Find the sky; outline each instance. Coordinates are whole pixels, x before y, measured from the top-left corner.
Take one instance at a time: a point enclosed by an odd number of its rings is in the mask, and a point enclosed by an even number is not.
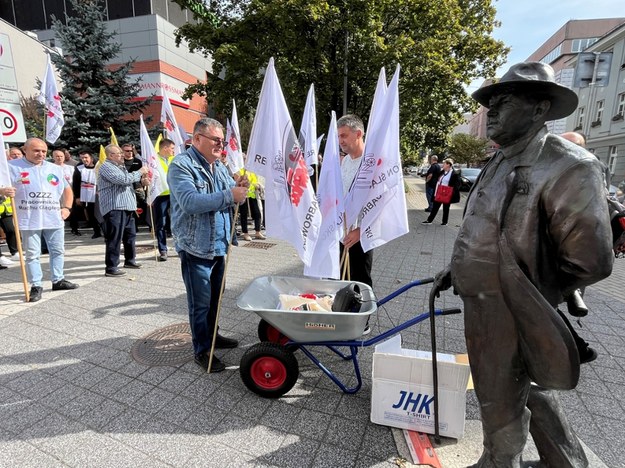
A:
[[[563,25],[571,19],[592,19],[618,17],[625,17],[625,2],[621,0],[499,0],[493,2],[497,12],[497,18],[501,23],[501,27],[493,30],[493,37],[504,42],[511,49],[508,56],[508,61],[496,74],[500,77],[510,66],[526,59],[530,55]],[[468,92],[478,89],[483,80],[481,79],[469,85]]]

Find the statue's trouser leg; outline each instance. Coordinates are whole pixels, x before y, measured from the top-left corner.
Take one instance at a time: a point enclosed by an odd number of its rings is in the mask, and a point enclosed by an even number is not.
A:
[[[556,468],[588,468],[588,461],[581,445],[566,418],[559,402],[556,392],[532,385],[527,404],[531,412],[530,431],[539,452],[542,466]]]
[[[521,455],[527,439],[530,412],[525,408],[530,386],[530,382],[519,354],[518,335],[513,317],[500,294],[482,294],[478,297],[463,297],[465,309],[465,333],[470,364],[476,392],[480,405],[484,436],[484,452],[476,466],[480,468],[517,468],[521,466]]]

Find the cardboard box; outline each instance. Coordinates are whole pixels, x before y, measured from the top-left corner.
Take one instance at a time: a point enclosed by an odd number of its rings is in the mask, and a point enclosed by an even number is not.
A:
[[[434,395],[432,381],[432,371],[431,352],[403,349],[401,345],[401,336],[398,335],[376,346],[373,358],[373,376],[371,410],[371,421],[377,424],[434,434]],[[459,438],[463,436],[466,408],[466,391],[470,373],[470,369],[467,363],[456,362],[455,356],[446,354],[437,353],[438,361],[439,405],[439,431],[442,436]]]

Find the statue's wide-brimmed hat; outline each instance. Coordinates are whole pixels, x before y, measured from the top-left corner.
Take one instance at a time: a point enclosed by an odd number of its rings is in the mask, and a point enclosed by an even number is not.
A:
[[[472,98],[488,109],[491,97],[502,94],[528,94],[543,97],[551,101],[551,106],[547,114],[547,120],[554,120],[566,117],[576,110],[578,102],[578,96],[570,89],[555,82],[553,67],[540,62],[523,62],[514,65],[507,71],[497,83],[480,88],[472,94]]]

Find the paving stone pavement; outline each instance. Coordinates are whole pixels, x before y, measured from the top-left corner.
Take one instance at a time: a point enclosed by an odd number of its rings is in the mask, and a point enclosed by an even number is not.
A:
[[[236,299],[249,282],[261,275],[301,276],[303,268],[293,249],[281,241],[266,240],[276,245],[266,250],[249,248],[244,240],[231,254],[220,323],[223,334],[240,339],[240,348],[218,352],[229,368],[223,373],[207,375],[191,362],[175,367],[147,367],[134,362],[130,354],[131,345],[139,338],[159,328],[187,321],[186,303],[178,259],[173,252],[167,262],[157,263],[152,253],[145,250],[138,256],[144,267],[121,278],[104,278],[103,243],[86,235],[77,238],[66,232],[66,277],[82,286],[74,291],[52,292],[47,282],[41,302],[25,305],[18,267],[0,271],[0,466],[39,467],[213,467],[247,466],[262,467],[391,467],[400,463],[390,429],[369,422],[372,348],[362,348],[359,354],[364,387],[355,395],[345,395],[297,350],[301,376],[292,391],[278,400],[263,399],[248,391],[239,378],[238,365],[243,352],[257,342],[257,315],[236,309]],[[624,467],[625,419],[625,290],[622,286],[625,260],[617,260],[612,277],[586,290],[586,298],[592,312],[582,322],[581,334],[601,353],[596,361],[583,366],[579,388],[560,395],[580,438],[610,467]],[[448,263],[464,203],[452,206],[449,226],[440,226],[440,215],[431,226],[419,224],[426,218],[422,178],[407,176],[410,234],[376,250],[373,271],[375,293],[381,298],[413,279],[431,277]],[[427,310],[427,286],[411,289],[382,307],[371,321],[374,335]],[[437,320],[437,339],[440,352],[465,353],[462,316],[447,316]],[[404,347],[430,349],[429,323],[422,323],[402,333]],[[349,383],[354,382],[351,370],[335,355],[321,350],[319,357]],[[467,420],[479,419],[475,394],[468,392]],[[436,304],[441,307],[461,307],[460,299],[448,292]],[[138,245],[148,247],[152,244],[145,230],[139,234]]]

